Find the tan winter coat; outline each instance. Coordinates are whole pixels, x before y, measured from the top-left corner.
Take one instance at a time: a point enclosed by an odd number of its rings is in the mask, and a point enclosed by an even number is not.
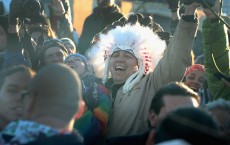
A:
[[[149,129],[148,124],[148,112],[151,101],[155,92],[163,85],[169,82],[176,81],[181,81],[182,78],[186,69],[191,63],[191,51],[197,27],[197,23],[187,22],[181,20],[178,25],[173,37],[164,55],[158,64],[153,72],[142,78],[142,80],[134,86],[132,90],[128,93],[123,93],[122,86],[118,91],[115,99],[113,108],[111,110],[110,118],[110,122],[108,128],[107,137],[123,136],[136,134],[143,133]]]

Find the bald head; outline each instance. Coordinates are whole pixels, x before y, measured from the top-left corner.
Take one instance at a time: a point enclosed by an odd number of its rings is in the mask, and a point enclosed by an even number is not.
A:
[[[32,81],[29,90],[30,94],[31,92],[32,103],[29,103],[29,111],[28,116],[32,119],[41,116],[50,116],[66,121],[70,121],[78,111],[79,103],[81,99],[81,85],[80,80],[76,72],[75,72],[65,64],[53,64],[46,66],[40,70]]]

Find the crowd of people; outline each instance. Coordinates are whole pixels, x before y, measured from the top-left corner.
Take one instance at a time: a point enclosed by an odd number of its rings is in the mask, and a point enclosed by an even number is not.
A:
[[[202,144],[219,145],[230,145],[230,102],[229,35],[230,31],[220,19],[222,13],[221,8],[222,0],[215,0],[210,10],[203,2],[196,0],[185,1],[175,0],[167,0],[172,15],[171,24],[171,32],[167,32],[148,15],[133,12],[127,15],[123,15],[115,0],[97,0],[97,6],[85,20],[82,33],[78,41],[76,32],[72,23],[71,5],[72,1],[66,0],[10,0],[9,5],[9,11],[8,16],[1,12],[0,21],[0,145],[79,145],[168,145],[172,144],[183,145],[198,145]],[[202,24],[202,31],[197,31],[199,20],[196,15],[198,9],[203,11],[206,17]],[[196,40],[202,41],[202,50],[194,54]]]

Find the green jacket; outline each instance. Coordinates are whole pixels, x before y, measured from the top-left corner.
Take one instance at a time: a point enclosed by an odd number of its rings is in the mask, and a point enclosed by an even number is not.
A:
[[[215,78],[214,73],[218,72],[218,69],[226,75],[229,76],[229,46],[228,41],[227,30],[223,23],[215,22],[211,22],[206,19],[203,24],[202,32],[203,38],[203,45],[204,61],[204,65],[205,65],[208,84],[208,86],[214,99],[220,98],[224,98],[225,99],[230,100],[230,88],[223,83],[225,82],[223,82],[216,77]]]

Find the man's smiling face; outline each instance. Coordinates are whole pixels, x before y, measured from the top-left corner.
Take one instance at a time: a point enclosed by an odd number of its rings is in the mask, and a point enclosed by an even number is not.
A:
[[[110,64],[109,62],[109,67],[114,83],[117,84],[125,82],[130,76],[138,70],[138,64],[137,60],[132,54],[127,51],[124,51],[121,50],[114,52],[111,57]]]

